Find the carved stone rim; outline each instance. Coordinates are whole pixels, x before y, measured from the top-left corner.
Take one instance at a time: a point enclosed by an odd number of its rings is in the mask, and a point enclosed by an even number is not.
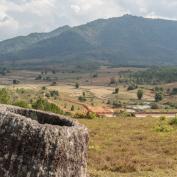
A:
[[[31,109],[27,109],[14,106],[4,105],[0,105],[0,110],[1,114],[8,115],[8,116],[20,119],[27,120],[36,124],[40,126],[41,125],[64,127],[82,127],[83,129],[83,126],[81,125],[76,121],[66,117],[65,116],[52,113],[42,111]]]

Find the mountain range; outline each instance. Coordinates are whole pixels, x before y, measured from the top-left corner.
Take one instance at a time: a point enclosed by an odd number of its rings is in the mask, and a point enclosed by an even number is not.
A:
[[[27,36],[23,36],[17,37],[0,42],[0,63],[4,64],[6,63],[29,66],[57,64],[65,63],[66,64],[80,64],[93,63],[111,65],[134,65],[138,66],[167,65],[177,65],[177,21],[158,19],[153,19],[140,17],[129,15],[123,15],[125,16],[106,19],[99,19],[80,26],[75,27],[65,26],[48,33],[33,33]]]

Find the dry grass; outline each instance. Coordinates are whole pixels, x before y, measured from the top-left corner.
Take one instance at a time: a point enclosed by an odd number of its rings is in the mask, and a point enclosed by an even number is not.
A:
[[[161,176],[169,176],[173,177],[177,176],[177,172],[173,169],[177,169],[175,165],[177,162],[177,138],[176,140],[177,133],[176,129],[168,133],[160,133],[156,132],[154,128],[158,123],[159,119],[151,118],[138,119],[136,118],[131,119],[129,118],[121,118],[117,119],[108,119],[86,120],[81,120],[81,123],[85,124],[89,128],[90,132],[89,159],[88,163],[90,171],[93,176],[107,177],[122,176]]]

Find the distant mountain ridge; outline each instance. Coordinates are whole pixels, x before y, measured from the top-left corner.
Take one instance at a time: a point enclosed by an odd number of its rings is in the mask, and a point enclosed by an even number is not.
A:
[[[99,19],[81,26],[73,27],[65,26],[57,29],[49,33],[35,33],[22,37],[18,37],[0,42],[0,61],[22,61],[22,63],[29,62],[37,64],[52,63],[58,63],[63,62],[68,64],[73,62],[77,64],[91,61],[94,62],[115,65],[177,65],[177,21],[157,19],[148,19],[146,18],[128,15],[123,15],[125,16],[115,18],[105,19]]]

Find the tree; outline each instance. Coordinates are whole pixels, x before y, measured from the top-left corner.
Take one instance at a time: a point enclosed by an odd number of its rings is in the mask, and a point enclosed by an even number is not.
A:
[[[172,92],[170,93],[173,95],[177,95],[177,88],[173,88]],[[169,90],[169,92],[170,92],[170,91]]]
[[[118,94],[119,92],[119,88],[116,88],[115,90],[115,94]]]
[[[137,92],[137,96],[140,101],[143,97],[144,93],[142,89],[139,89]]]
[[[52,74],[56,74],[56,71],[54,70],[52,70]]]
[[[156,92],[155,95],[155,101],[158,102],[162,100],[163,100],[163,93],[161,92]]]
[[[75,109],[74,105],[71,106],[71,111],[74,111]]]
[[[20,83],[20,81],[15,79],[13,81],[14,86],[15,85],[16,85]]]
[[[42,75],[38,75],[35,79],[36,80],[42,80]]]
[[[77,90],[80,86],[78,82],[76,84],[75,82],[75,87]]]
[[[83,102],[87,101],[87,100],[85,96],[80,96],[78,97],[79,101]]]
[[[93,75],[93,78],[97,78],[98,76],[98,74],[97,73]]]

